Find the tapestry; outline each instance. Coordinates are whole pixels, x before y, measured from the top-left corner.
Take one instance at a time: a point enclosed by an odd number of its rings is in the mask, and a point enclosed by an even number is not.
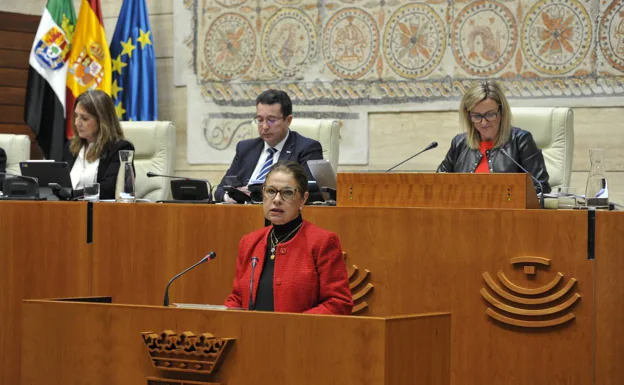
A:
[[[368,113],[377,112],[456,110],[462,94],[475,79],[495,78],[501,81],[513,106],[624,106],[624,1],[574,0],[501,0],[497,1],[441,0],[416,1],[374,0],[178,0],[175,9],[175,59],[176,85],[187,85],[188,105],[188,159],[190,163],[230,163],[238,140],[254,137],[256,128],[251,123],[255,110],[255,97],[265,89],[276,88],[287,91],[294,103],[293,118],[342,119],[340,153],[340,164],[366,164],[368,159]]]

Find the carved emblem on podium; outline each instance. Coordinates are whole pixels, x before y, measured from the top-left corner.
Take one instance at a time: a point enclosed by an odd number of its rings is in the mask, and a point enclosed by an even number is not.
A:
[[[563,324],[575,318],[574,313],[570,311],[571,307],[581,298],[580,294],[571,292],[577,280],[571,277],[567,283],[563,284],[564,276],[561,272],[557,273],[554,279],[545,285],[537,288],[528,288],[520,286],[510,281],[503,272],[499,271],[497,275],[502,287],[486,271],[482,275],[488,287],[482,288],[480,292],[483,298],[493,307],[486,308],[486,315],[500,322],[520,327],[533,328],[544,328]],[[528,278],[536,273],[536,267],[543,266],[550,266],[550,259],[537,257],[517,257],[510,260],[512,266],[523,266],[524,272]]]
[[[347,266],[347,268],[350,290],[351,290],[354,306],[352,310],[352,314],[355,314],[363,310],[369,306],[365,299],[373,288],[374,287],[370,282],[370,271],[367,269],[361,270],[355,265]],[[343,252],[343,256],[346,263],[347,253]]]
[[[204,333],[198,336],[189,331],[184,332],[179,335],[170,330],[166,330],[159,334],[152,332],[141,332],[143,340],[154,368],[167,371],[209,375],[217,371],[220,364],[228,347],[234,343],[235,338],[217,338],[209,333]],[[179,383],[174,380],[166,379],[149,378],[147,382],[153,384],[160,383]]]

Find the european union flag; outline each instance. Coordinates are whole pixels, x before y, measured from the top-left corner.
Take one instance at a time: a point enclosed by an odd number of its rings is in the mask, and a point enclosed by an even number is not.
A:
[[[155,58],[152,34],[145,0],[124,0],[110,46],[110,50],[112,62],[112,77],[111,96],[115,103],[117,115],[121,120],[149,121],[158,119],[157,85]]]

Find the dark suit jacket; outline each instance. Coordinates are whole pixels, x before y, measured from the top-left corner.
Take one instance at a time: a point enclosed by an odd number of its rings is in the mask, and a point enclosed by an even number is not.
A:
[[[7,159],[5,151],[1,148],[0,149],[0,172],[6,172],[6,169]],[[0,175],[0,191],[2,191],[3,187],[4,175]]]
[[[114,144],[107,146],[101,154],[98,168],[97,179],[97,183],[100,183],[100,199],[114,199],[116,186],[117,177],[120,165],[119,152],[121,150],[135,150],[134,146],[126,140],[122,139]],[[69,146],[66,146],[66,150],[64,154],[63,161],[68,162],[69,168],[71,170],[77,158],[77,154],[75,157],[69,150]],[[79,196],[83,195],[81,190],[74,191],[74,196]]]
[[[225,176],[236,176],[239,181],[246,185],[252,175],[260,156],[267,157],[262,152],[264,145],[264,141],[260,138],[240,141],[236,147],[236,154],[232,163]],[[321,144],[317,141],[303,136],[291,130],[278,159],[279,161],[288,160],[296,161],[303,166],[310,180],[314,180],[307,165],[307,160],[323,159]],[[215,191],[215,199],[222,202],[225,192],[223,189],[224,183],[224,178]]]
[[[274,311],[279,312],[346,315],[351,314],[353,304],[346,267],[339,239],[336,234],[323,229],[304,220],[301,228],[292,239],[277,245],[275,267],[273,280],[274,296]],[[254,270],[253,291],[254,303],[265,260],[268,234],[272,227],[269,226],[245,235],[240,241],[235,275],[232,292],[225,302],[225,307],[245,308],[249,302],[250,293],[249,286],[252,271],[251,260],[254,255],[259,257],[258,265]]]

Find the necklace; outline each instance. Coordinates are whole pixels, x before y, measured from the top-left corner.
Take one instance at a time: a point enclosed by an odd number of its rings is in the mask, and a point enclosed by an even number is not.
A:
[[[280,238],[278,238],[275,234],[274,229],[271,230],[270,234],[271,252],[270,259],[274,261],[275,257],[276,246],[281,243],[287,240],[301,227],[302,223],[300,223],[297,227],[290,232],[288,233],[284,236]]]

